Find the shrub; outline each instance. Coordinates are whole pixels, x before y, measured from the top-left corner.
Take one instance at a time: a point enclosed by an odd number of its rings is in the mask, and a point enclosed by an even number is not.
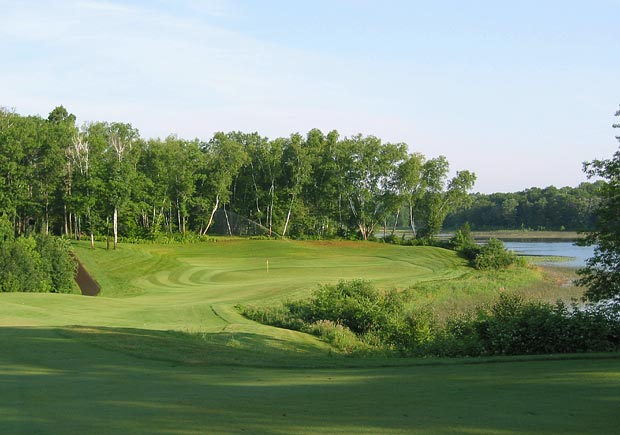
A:
[[[40,235],[33,237],[22,237],[12,240],[7,240],[0,245],[0,291],[5,292],[70,292],[73,288],[73,280],[76,269],[76,264],[70,253],[69,246],[67,242],[57,237]]]
[[[360,280],[341,281],[336,285],[328,285],[320,286],[309,300],[305,301],[289,302],[287,306],[293,316],[301,319],[307,323],[313,323],[320,320],[328,320],[345,326],[355,333],[363,334],[386,323],[386,319],[403,309],[397,292],[381,293],[371,282]]]
[[[364,342],[359,336],[354,333],[347,327],[329,320],[320,320],[306,327],[304,331],[320,337],[331,344],[339,350],[347,354],[360,353],[364,353],[370,351],[372,346]]]
[[[43,274],[48,277],[51,282],[50,292],[67,293],[72,292],[74,279],[77,269],[77,263],[71,254],[69,242],[58,237],[46,235],[39,235],[35,237],[38,252],[41,259],[41,265]]]
[[[43,273],[40,256],[36,249],[36,244],[35,240],[29,237],[21,237],[11,242],[5,242],[0,247],[0,290],[4,292],[43,292],[48,291],[51,287],[49,276]]]
[[[292,330],[303,330],[305,326],[304,322],[300,319],[292,316],[290,310],[283,306],[261,307],[257,307],[237,305],[236,308],[241,314],[250,319],[260,323]]]
[[[560,301],[555,304],[525,300],[520,296],[502,293],[497,301],[448,320],[443,326],[439,325],[433,313],[427,310],[406,310],[406,297],[394,291],[382,293],[368,281],[354,280],[319,287],[308,300],[288,302],[278,307],[264,308],[239,307],[242,314],[254,320],[275,326],[311,333],[320,337],[346,353],[397,352],[402,355],[431,356],[467,356],[559,353],[620,350],[620,298],[594,305],[568,307]]]
[[[486,245],[481,247],[474,260],[474,265],[477,269],[484,270],[491,270],[504,269],[514,264],[524,264],[523,260],[518,257],[512,252],[507,250],[504,246],[503,242],[497,239],[491,238]]]
[[[426,350],[432,354],[442,356],[513,355],[526,354],[572,353],[579,352],[620,350],[620,309],[616,307],[615,311],[607,306],[568,307],[560,301],[554,305],[537,301],[527,301],[518,296],[502,294],[497,302],[488,307],[481,307],[473,312],[459,318],[451,319],[432,345]]]
[[[466,222],[456,231],[454,236],[450,241],[451,248],[459,253],[463,257],[471,261],[473,261],[480,252],[481,247],[477,245],[471,233],[470,225]]]
[[[398,237],[394,234],[388,234],[390,235],[386,235],[382,240],[384,242],[390,244],[395,244],[397,245],[402,243],[400,242],[404,239]]]

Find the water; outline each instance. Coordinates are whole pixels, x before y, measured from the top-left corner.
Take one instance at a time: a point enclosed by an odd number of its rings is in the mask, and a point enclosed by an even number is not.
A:
[[[556,262],[542,262],[539,264],[550,264],[569,267],[583,267],[587,258],[593,256],[594,246],[578,246],[571,242],[533,242],[516,242],[506,241],[504,244],[506,248],[513,251],[518,254],[537,256],[555,256],[570,257],[570,261]]]

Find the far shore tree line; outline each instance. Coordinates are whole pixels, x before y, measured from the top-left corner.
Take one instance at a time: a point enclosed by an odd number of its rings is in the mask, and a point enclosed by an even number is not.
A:
[[[576,187],[565,187],[559,188],[551,186],[545,188],[533,187],[522,191],[510,193],[496,193],[488,194],[476,193],[470,194],[471,206],[456,211],[448,215],[444,223],[445,228],[457,228],[467,222],[473,230],[504,230],[513,229],[518,230],[591,231],[595,228],[596,220],[595,212],[601,201],[599,194],[604,184],[602,180],[591,182],[585,182]]]
[[[74,115],[59,105],[45,119],[38,116],[23,116],[6,109],[0,109],[0,214],[11,222],[17,235],[35,233],[94,238],[108,235],[116,247],[119,237],[142,239],[163,235],[210,234],[218,217],[223,216],[230,233],[232,216],[251,222],[268,236],[325,238],[340,237],[369,239],[380,228],[405,223],[415,237],[431,237],[439,232],[446,216],[472,202],[469,194],[477,177],[465,169],[451,177],[446,157],[427,158],[419,153],[409,153],[405,143],[384,143],[378,137],[358,135],[342,138],[336,130],[325,134],[315,128],[303,136],[297,133],[271,140],[256,133],[220,132],[207,141],[187,140],[172,136],[163,139],[143,139],[131,124],[112,122],[91,122],[78,126]]]

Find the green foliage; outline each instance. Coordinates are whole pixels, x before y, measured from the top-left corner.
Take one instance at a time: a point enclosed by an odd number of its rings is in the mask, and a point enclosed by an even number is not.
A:
[[[497,302],[488,306],[479,307],[473,312],[450,320],[428,349],[432,355],[446,356],[513,355],[613,351],[620,349],[620,306],[617,300],[615,305],[599,306],[592,305],[582,308],[576,306],[568,307],[560,301],[554,305],[537,301],[527,301],[516,295],[502,294]]]
[[[0,292],[61,292],[66,293],[72,291],[76,268],[76,264],[70,252],[68,243],[58,237],[41,235],[34,237],[20,237],[12,241],[5,241],[0,247]]]
[[[435,320],[429,313],[423,310],[413,311],[407,308],[404,295],[395,291],[385,292],[380,291],[369,281],[354,280],[341,281],[336,285],[324,285],[315,290],[310,299],[286,302],[283,306],[268,308],[239,307],[242,314],[256,321],[276,326],[298,330],[318,335],[341,350],[348,352],[359,352],[372,350],[382,350],[397,351],[402,354],[411,353],[418,346],[432,339]]]
[[[42,273],[50,279],[51,283],[50,291],[60,293],[70,293],[74,286],[74,280],[77,268],[77,264],[71,253],[68,240],[53,236],[39,235],[35,237],[37,246],[37,250],[40,256]]]
[[[597,301],[609,298],[620,294],[620,156],[620,149],[614,153],[612,159],[596,160],[584,164],[584,170],[589,177],[600,177],[605,180],[600,191],[601,201],[595,213],[597,217],[596,230],[588,235],[585,243],[589,245],[595,245],[594,254],[587,262],[585,267],[578,272],[581,277],[577,283],[588,288],[585,294],[586,298],[592,301]],[[620,124],[614,124],[613,128],[620,128]],[[620,109],[615,115],[620,117]]]
[[[21,237],[12,242],[5,242],[0,247],[0,291],[5,292],[45,292],[51,289],[51,280],[49,275],[44,272],[41,256],[36,248],[36,242],[33,238],[27,237]]]
[[[495,270],[507,268],[514,264],[523,265],[524,261],[518,257],[512,252],[507,250],[504,246],[503,242],[497,239],[492,238],[482,247],[480,249],[474,259],[474,265],[476,269],[485,270]]]
[[[290,302],[274,308],[259,308],[238,307],[245,316],[257,321],[275,326],[297,330],[317,335],[346,353],[381,352],[396,352],[401,355],[432,356],[451,356],[514,355],[610,351],[620,350],[620,298],[607,304],[567,307],[562,301],[555,304],[527,300],[515,294],[502,293],[495,302],[480,306],[464,314],[453,316],[441,325],[429,310],[407,308],[405,295],[393,292],[381,293],[368,281],[342,281],[336,286],[321,286],[309,300]]]
[[[473,237],[469,223],[465,222],[455,233],[452,239],[450,240],[451,248],[458,252],[465,258],[471,261],[475,260],[476,256],[480,253],[480,246],[477,245]]]
[[[448,214],[445,221],[445,228],[456,228],[466,222],[470,223],[475,230],[503,230],[507,229],[522,230],[534,230],[585,231],[593,229],[596,221],[594,211],[599,201],[598,192],[602,185],[602,180],[591,183],[582,183],[576,187],[566,187],[558,188],[551,186],[544,188],[533,187],[519,192],[484,194],[476,193],[470,195],[471,206],[467,208],[462,208]]]
[[[329,320],[340,324],[359,334],[365,333],[385,323],[387,317],[399,310],[401,305],[396,296],[379,292],[373,284],[367,281],[359,280],[342,281],[335,285],[325,285],[316,290],[310,300],[306,301],[291,302],[287,304],[292,315],[308,323],[312,323],[321,320]]]
[[[341,324],[330,320],[319,320],[309,325],[303,327],[303,331],[320,337],[345,354],[354,354],[358,355],[367,353],[373,350],[373,346],[362,339],[362,337]]]
[[[4,243],[7,242],[11,242],[14,238],[14,229],[12,224],[9,220],[5,215],[0,215],[0,242]]]
[[[440,228],[447,212],[467,205],[475,176],[467,171],[459,171],[456,177],[448,180],[449,166],[444,156],[427,160],[420,153],[408,154],[405,143],[384,143],[377,137],[360,135],[341,138],[336,130],[325,135],[318,129],[310,130],[305,138],[298,133],[270,140],[255,133],[216,132],[210,140],[184,140],[172,135],[164,139],[143,139],[131,124],[112,122],[93,122],[79,127],[75,125],[76,117],[59,105],[44,119],[36,116],[26,117],[0,109],[0,213],[11,220],[15,234],[38,233],[64,235],[71,238],[113,236],[115,248],[118,239],[135,240],[189,232],[246,235],[248,226],[230,224],[227,216],[233,213],[260,230],[268,235],[296,238],[355,238],[372,239],[377,228],[395,216],[407,205],[411,229],[415,233],[414,218],[419,219],[425,237],[432,238]]]

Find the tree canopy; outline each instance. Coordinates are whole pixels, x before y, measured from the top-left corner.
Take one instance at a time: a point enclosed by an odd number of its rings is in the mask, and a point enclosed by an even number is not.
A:
[[[45,119],[35,116],[23,116],[5,109],[0,110],[0,214],[9,220],[16,235],[36,233],[65,235],[71,237],[113,237],[115,247],[119,237],[147,238],[159,235],[211,234],[216,216],[225,216],[225,232],[233,233],[232,218],[243,219],[264,230],[264,234],[297,237],[372,237],[378,227],[397,224],[406,213],[413,235],[431,237],[438,233],[447,214],[467,206],[476,175],[468,171],[460,171],[451,179],[448,161],[442,156],[428,159],[418,152],[411,153],[405,143],[387,143],[374,136],[357,135],[342,138],[335,130],[325,134],[319,130],[272,139],[254,133],[218,132],[208,140],[186,140],[173,135],[163,139],[144,139],[130,123],[94,121],[77,126],[75,116],[59,105]]]
[[[620,294],[620,149],[613,154],[611,159],[594,160],[584,163],[584,170],[589,177],[601,177],[604,181],[600,190],[601,201],[595,213],[597,218],[595,230],[587,236],[586,243],[595,246],[593,257],[587,260],[586,266],[578,272],[581,277],[578,282],[588,288],[585,294],[589,300],[596,301],[613,297]],[[613,128],[620,128],[620,124],[613,124]],[[615,113],[615,116],[620,116],[620,110]],[[620,142],[620,135],[615,138]]]

